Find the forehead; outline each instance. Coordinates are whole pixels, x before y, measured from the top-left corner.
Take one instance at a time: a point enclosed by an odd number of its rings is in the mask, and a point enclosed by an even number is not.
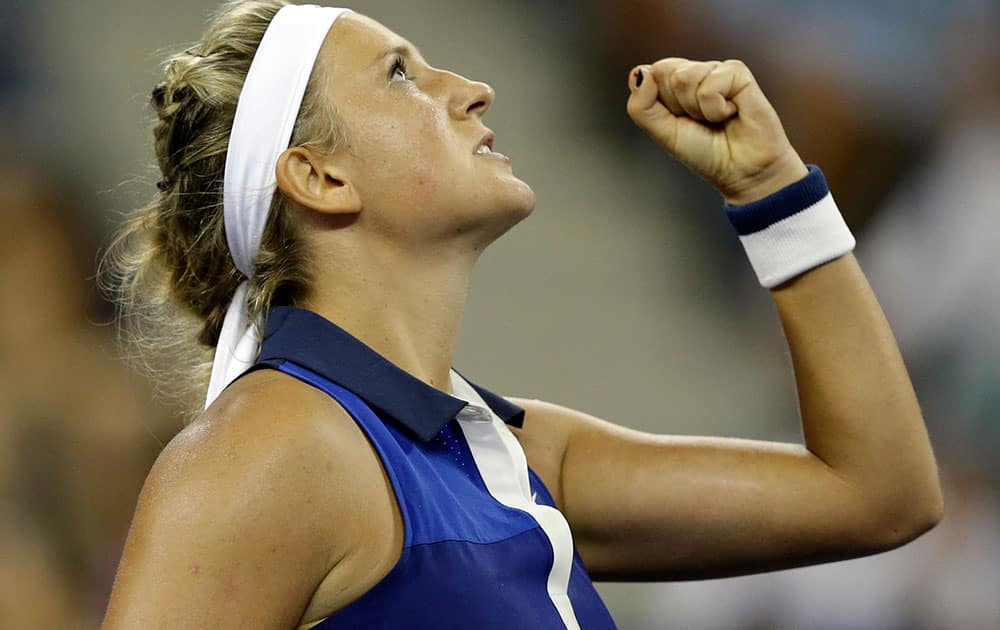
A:
[[[394,47],[408,45],[412,47],[407,40],[372,18],[355,12],[347,12],[337,19],[326,38],[321,53],[334,75],[355,74],[362,72],[378,63],[383,53]]]

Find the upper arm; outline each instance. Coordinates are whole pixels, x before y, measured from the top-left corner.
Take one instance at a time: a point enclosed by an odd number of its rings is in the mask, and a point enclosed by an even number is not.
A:
[[[859,491],[801,445],[737,439],[655,435],[618,426],[571,409],[537,401],[519,399],[514,401],[527,410],[520,436],[529,459],[547,485],[559,487],[558,504],[570,523],[575,543],[591,574],[597,579],[699,579],[779,569],[871,553],[887,547],[893,533],[886,530],[884,540],[872,535],[882,518],[881,507],[867,502]],[[562,445],[555,459],[537,446],[548,443]]]
[[[296,626],[318,584],[342,559],[350,545],[351,528],[337,526],[336,515],[358,500],[350,494],[356,484],[338,483],[338,476],[347,472],[340,460],[352,459],[349,435],[339,447],[309,412],[273,399],[265,403],[233,405],[221,413],[226,416],[188,427],[167,446],[156,461],[143,487],[118,571],[105,621],[104,628],[287,628]],[[337,434],[336,422],[327,422]]]

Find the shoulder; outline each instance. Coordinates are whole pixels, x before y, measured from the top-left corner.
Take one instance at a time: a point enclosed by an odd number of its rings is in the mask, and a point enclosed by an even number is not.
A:
[[[539,475],[552,495],[557,505],[563,507],[562,478],[562,466],[572,432],[577,424],[576,418],[577,412],[562,406],[540,400],[506,396],[505,398],[525,411],[523,427],[511,429],[523,448],[530,467]]]
[[[109,607],[109,616],[121,609],[117,620],[129,625],[162,616],[171,610],[189,617],[169,616],[178,625],[186,625],[193,615],[206,615],[217,624],[236,623],[242,610],[256,609],[269,620],[260,619],[260,627],[297,622],[321,583],[340,570],[348,583],[359,564],[358,552],[374,531],[392,522],[390,498],[381,482],[379,461],[349,414],[326,394],[279,372],[260,370],[233,383],[216,402],[165,447],[151,469],[141,493]],[[273,602],[273,611],[259,602]]]
[[[523,427],[511,429],[524,450],[529,464],[542,479],[560,508],[565,509],[563,486],[568,452],[573,449],[574,455],[586,460],[593,456],[595,448],[602,448],[631,439],[635,441],[638,432],[611,423],[586,413],[561,405],[536,399],[512,397],[506,399],[525,410]]]
[[[381,490],[372,480],[379,478],[380,462],[361,430],[347,411],[323,391],[275,370],[258,370],[233,383],[212,406],[168,444],[151,470],[147,483],[158,497],[190,496],[192,491],[204,492],[218,506],[226,499],[251,498],[255,506],[235,504],[227,509],[248,510],[247,517],[258,518],[304,537],[302,543],[320,538],[330,553],[324,562],[330,566],[350,552],[355,531],[345,514],[354,514],[354,506]],[[288,515],[289,523],[281,522],[280,514]]]
[[[358,432],[351,417],[340,405],[324,392],[282,372],[267,369],[255,371],[236,381],[221,394],[219,398],[169,444],[163,454],[200,451],[216,455],[215,450],[238,451],[252,459],[295,454],[306,457],[326,453],[331,439],[338,448],[350,449],[358,444],[351,437]]]
[[[162,451],[148,477],[147,484],[153,491],[170,493],[177,484],[187,486],[205,484],[206,490],[229,491],[228,484],[254,488],[257,501],[275,501],[285,508],[296,507],[294,502],[309,499],[337,500],[339,495],[349,491],[352,484],[315,484],[318,475],[327,478],[353,474],[353,468],[368,459],[369,449],[364,437],[348,413],[325,393],[284,374],[270,370],[259,370],[237,381],[193,422],[178,434]],[[283,492],[294,487],[300,490],[294,493]]]
[[[565,447],[575,438],[584,434],[601,435],[609,438],[622,437],[635,437],[638,432],[578,410],[566,406],[534,399],[507,397],[507,399],[525,410],[524,426],[519,431],[530,438],[541,439]]]
[[[565,448],[574,433],[603,424],[601,420],[580,411],[561,405],[536,399],[513,397],[505,397],[511,402],[525,410],[523,427],[514,430],[522,441],[541,442],[548,444],[553,449]]]

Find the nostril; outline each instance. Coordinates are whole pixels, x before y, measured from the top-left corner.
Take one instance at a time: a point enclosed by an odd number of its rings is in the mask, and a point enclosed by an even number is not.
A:
[[[471,112],[478,110],[485,111],[488,105],[485,100],[479,100],[469,106],[468,111]]]

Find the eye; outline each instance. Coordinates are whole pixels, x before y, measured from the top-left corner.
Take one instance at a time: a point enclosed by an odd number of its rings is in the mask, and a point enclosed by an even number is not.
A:
[[[389,78],[390,82],[397,75],[401,75],[403,80],[408,80],[409,78],[406,74],[406,70],[407,70],[405,61],[402,56],[397,55],[394,60],[389,72]]]

